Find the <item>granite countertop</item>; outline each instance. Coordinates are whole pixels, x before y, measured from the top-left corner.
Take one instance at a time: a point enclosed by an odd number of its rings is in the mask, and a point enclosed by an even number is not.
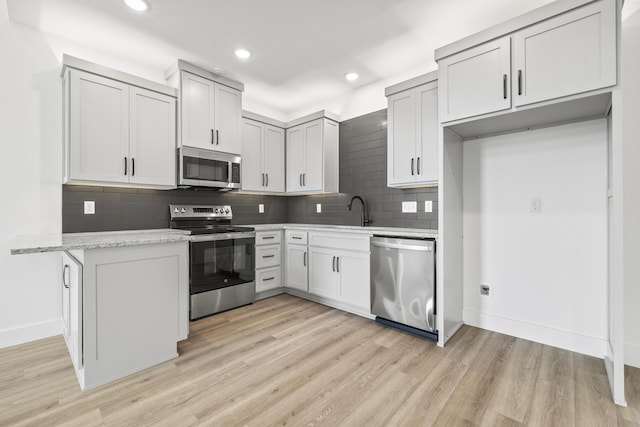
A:
[[[68,233],[31,236],[20,236],[12,244],[11,255],[35,253],[105,248],[153,244],[182,242],[191,240],[189,234],[181,230],[160,229],[153,230],[139,230],[104,232],[76,233]]]
[[[280,224],[255,224],[249,225],[259,231],[264,231],[280,229],[301,229],[313,231],[346,232],[359,233],[373,235],[408,237],[431,238],[438,238],[438,230],[413,228],[379,227],[369,227],[338,225],[310,224],[300,224],[282,223]]]

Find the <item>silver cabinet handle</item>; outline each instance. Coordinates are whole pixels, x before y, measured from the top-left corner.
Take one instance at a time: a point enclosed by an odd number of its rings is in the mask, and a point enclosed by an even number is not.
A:
[[[270,185],[268,183],[268,173],[265,174],[266,179],[266,183],[265,186],[266,186]]]
[[[417,157],[417,171],[416,175],[420,175],[420,157]]]
[[[276,278],[274,277],[270,277],[268,278],[264,278],[263,281],[268,281],[273,280]]]
[[[265,258],[272,258],[276,256],[273,254],[270,255],[264,255],[262,256],[263,260]]]
[[[135,174],[135,158],[132,157],[131,161],[132,165],[132,171],[131,176],[134,176]]]
[[[507,99],[507,74],[503,74],[503,99]]]
[[[518,70],[518,95],[522,95],[522,70]]]
[[[217,130],[215,131],[216,139],[216,145],[219,145],[219,131]]]
[[[303,254],[303,266],[307,267],[307,253],[306,250]]]
[[[301,173],[300,176],[300,186],[303,186],[302,175]]]
[[[262,237],[262,240],[266,240],[275,239],[275,236],[266,236]]]
[[[335,264],[336,258],[337,257],[333,256],[332,263],[332,271],[336,272],[334,271],[336,271]]]
[[[214,129],[211,129],[211,143],[212,145],[215,144]]]
[[[292,239],[299,240],[303,239],[302,238],[301,236],[292,236]]]
[[[340,258],[338,257],[336,257],[336,272],[338,272],[339,274],[340,268]]]
[[[304,173],[302,174],[303,180],[303,186],[306,186],[306,173]]]
[[[63,268],[62,277],[63,286],[68,289],[69,289],[69,285],[66,280],[66,271],[70,269],[70,265],[69,264],[65,264]]]
[[[411,158],[411,174],[413,177],[414,173],[414,158]]]
[[[124,175],[127,175],[127,166],[128,162],[127,157],[124,157]]]
[[[262,186],[265,186],[265,175],[263,172],[261,175],[262,182],[261,183]]]

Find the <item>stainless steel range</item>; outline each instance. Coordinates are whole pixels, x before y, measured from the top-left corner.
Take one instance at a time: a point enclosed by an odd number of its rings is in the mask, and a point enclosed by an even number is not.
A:
[[[231,206],[170,205],[170,228],[189,231],[194,237],[190,244],[190,316],[191,320],[252,303],[255,298],[255,263],[254,258],[255,232],[252,227],[231,226],[232,214]]]

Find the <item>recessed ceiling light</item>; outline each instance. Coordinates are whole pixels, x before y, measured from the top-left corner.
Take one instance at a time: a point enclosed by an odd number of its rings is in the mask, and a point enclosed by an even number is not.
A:
[[[141,12],[148,10],[149,6],[148,3],[144,0],[124,0],[127,6],[132,9]]]
[[[234,52],[237,57],[242,59],[246,59],[252,56],[251,52],[245,49],[239,48],[234,51]]]
[[[358,79],[359,77],[359,75],[358,74],[354,72],[350,72],[350,73],[345,74],[345,78],[350,81],[354,81]]]

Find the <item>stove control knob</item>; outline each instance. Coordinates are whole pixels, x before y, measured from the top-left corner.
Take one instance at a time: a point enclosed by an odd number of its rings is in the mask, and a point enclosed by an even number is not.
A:
[[[220,213],[220,212],[219,208],[216,208],[215,211],[216,214]]]
[[[225,212],[227,215],[230,211],[230,209],[228,208],[227,209],[226,207]]]
[[[179,209],[178,208],[174,208],[173,211],[173,213],[177,215],[179,213]]]
[[[181,208],[180,212],[184,214],[185,212],[186,214],[186,212],[185,208]]]

